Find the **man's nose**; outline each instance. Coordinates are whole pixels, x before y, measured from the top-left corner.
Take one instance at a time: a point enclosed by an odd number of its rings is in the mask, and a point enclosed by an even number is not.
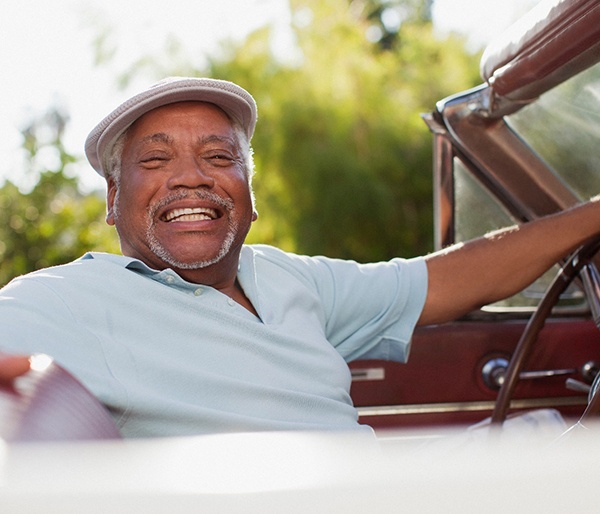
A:
[[[188,156],[179,160],[174,167],[174,171],[170,174],[167,184],[169,188],[176,188],[180,187],[193,188],[200,188],[198,187],[210,188],[214,187],[215,181],[213,176],[207,171],[208,165],[202,163],[201,159],[194,156]]]

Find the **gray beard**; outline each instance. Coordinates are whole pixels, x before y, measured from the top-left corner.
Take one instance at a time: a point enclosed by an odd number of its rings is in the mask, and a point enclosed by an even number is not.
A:
[[[214,193],[197,190],[193,191],[181,190],[150,206],[147,212],[147,218],[146,239],[151,252],[160,259],[174,268],[189,270],[202,269],[220,262],[230,251],[239,229],[238,225],[233,220],[234,206],[233,202],[223,199]],[[221,206],[224,210],[225,214],[228,218],[228,233],[217,254],[211,259],[188,262],[179,261],[175,256],[160,243],[155,234],[155,215],[157,211],[172,202],[192,197],[209,200]],[[115,220],[118,220],[119,214],[119,192],[117,191],[115,198],[113,207]]]
[[[228,254],[231,248],[237,232],[230,221],[228,234],[217,254],[212,259],[187,262],[183,262],[176,259],[155,237],[153,229],[154,223],[147,228],[146,235],[150,250],[159,258],[174,268],[188,270],[203,269],[219,262]]]

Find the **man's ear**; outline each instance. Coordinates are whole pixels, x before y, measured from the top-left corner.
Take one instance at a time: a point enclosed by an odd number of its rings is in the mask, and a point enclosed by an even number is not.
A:
[[[115,225],[114,206],[115,199],[117,192],[118,188],[116,183],[112,177],[107,178],[107,211],[106,220],[107,224],[113,226]]]

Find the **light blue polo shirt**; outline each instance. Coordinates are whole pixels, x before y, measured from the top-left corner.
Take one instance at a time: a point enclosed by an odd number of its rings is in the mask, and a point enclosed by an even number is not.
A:
[[[183,281],[173,270],[155,271],[133,258],[92,252],[71,263],[19,277],[0,291],[0,350],[11,353],[46,353],[74,374],[109,408],[125,437],[169,436],[268,430],[338,430],[361,429],[349,395],[350,375],[346,362],[363,357],[406,361],[412,333],[423,306],[427,287],[426,265],[421,258],[372,264],[290,254],[266,245],[244,246],[237,279],[260,316],[256,316],[214,288]]]

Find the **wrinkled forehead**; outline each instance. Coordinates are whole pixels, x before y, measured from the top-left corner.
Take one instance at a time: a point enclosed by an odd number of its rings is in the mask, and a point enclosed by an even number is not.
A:
[[[120,151],[124,152],[134,148],[141,149],[154,145],[175,146],[182,143],[206,146],[211,145],[224,145],[235,151],[241,150],[241,142],[238,136],[238,132],[243,129],[221,109],[213,104],[201,102],[184,102],[155,109],[141,116],[129,127],[123,135],[123,145]]]

